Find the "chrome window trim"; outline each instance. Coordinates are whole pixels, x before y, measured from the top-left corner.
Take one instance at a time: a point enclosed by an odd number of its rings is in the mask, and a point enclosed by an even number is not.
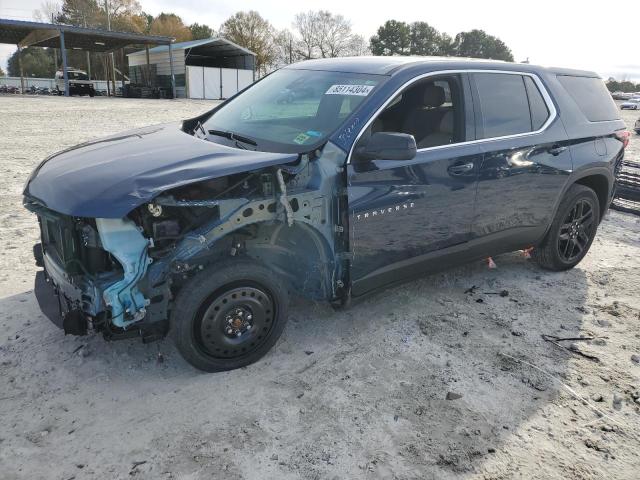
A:
[[[375,112],[365,124],[358,134],[349,151],[347,160],[347,164],[351,163],[352,154],[355,147],[363,134],[366,130],[377,117],[399,93],[412,84],[425,78],[450,74],[473,73],[506,74],[526,76],[531,77],[539,90],[544,100],[550,115],[545,122],[538,130],[516,134],[497,137],[492,137],[437,146],[417,149],[417,153],[460,146],[478,144],[493,141],[537,135],[545,131],[557,116],[557,111],[549,93],[537,74],[529,72],[525,72],[514,70],[469,69],[458,69],[456,70],[443,70],[430,72],[417,76],[406,82],[395,91]]]

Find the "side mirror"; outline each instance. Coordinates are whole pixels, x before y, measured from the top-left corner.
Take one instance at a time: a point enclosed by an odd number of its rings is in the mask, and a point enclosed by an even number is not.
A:
[[[377,159],[384,160],[412,160],[416,155],[417,149],[415,139],[412,135],[403,133],[387,132],[378,132],[373,134],[364,144],[357,147],[355,152],[359,160],[373,160]]]

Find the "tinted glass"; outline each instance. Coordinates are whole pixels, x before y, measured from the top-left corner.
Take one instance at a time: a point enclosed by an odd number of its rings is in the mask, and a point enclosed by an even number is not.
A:
[[[282,69],[268,76],[238,96],[227,102],[206,121],[203,127],[207,130],[230,132],[250,138],[256,142],[258,150],[282,152],[301,152],[308,151],[310,146],[321,143],[370,95],[374,88],[384,77],[375,75],[322,71],[290,69]]]
[[[558,75],[558,80],[568,92],[587,119],[592,122],[612,120],[620,119],[618,111],[604,83],[600,78]]]
[[[531,116],[532,129],[535,131],[540,129],[549,116],[549,111],[543,97],[534,81],[531,77],[523,76],[529,101]]]
[[[480,73],[474,75],[478,91],[483,117],[484,134],[483,138],[490,138],[523,133],[531,131],[531,120],[527,96],[523,79],[520,75],[492,73]]]

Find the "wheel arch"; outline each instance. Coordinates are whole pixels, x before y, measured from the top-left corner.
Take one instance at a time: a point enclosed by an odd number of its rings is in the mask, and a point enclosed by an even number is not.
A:
[[[244,245],[244,253],[266,265],[286,279],[291,289],[299,295],[316,300],[330,300],[334,298],[333,280],[336,266],[335,257],[329,244],[321,232],[312,226],[302,222],[296,222],[290,226],[281,222],[260,222],[253,225],[254,233],[251,238],[246,239]]]
[[[587,187],[593,190],[596,194],[598,198],[600,209],[600,216],[599,220],[602,220],[604,214],[608,208],[611,190],[609,177],[602,173],[592,173],[580,177],[573,182],[573,184],[579,184]]]
[[[557,199],[554,206],[552,219],[546,227],[543,233],[535,244],[542,242],[548,233],[553,221],[556,216],[562,200],[571,186],[575,184],[579,184],[592,189],[597,194],[600,211],[600,216],[599,221],[601,221],[608,207],[611,194],[613,187],[613,174],[607,167],[599,166],[579,170],[574,172],[569,178]]]

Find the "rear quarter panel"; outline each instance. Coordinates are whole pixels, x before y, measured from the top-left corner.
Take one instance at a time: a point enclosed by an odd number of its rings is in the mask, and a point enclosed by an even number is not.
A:
[[[556,200],[556,210],[567,188],[579,180],[592,175],[601,175],[606,177],[608,185],[607,195],[609,200],[613,191],[616,165],[621,161],[623,152],[622,144],[615,136],[616,131],[624,129],[626,124],[620,119],[609,121],[589,122],[570,94],[558,80],[556,72],[545,72],[544,80],[552,95],[560,118],[567,133],[573,165],[573,169],[563,190]]]

